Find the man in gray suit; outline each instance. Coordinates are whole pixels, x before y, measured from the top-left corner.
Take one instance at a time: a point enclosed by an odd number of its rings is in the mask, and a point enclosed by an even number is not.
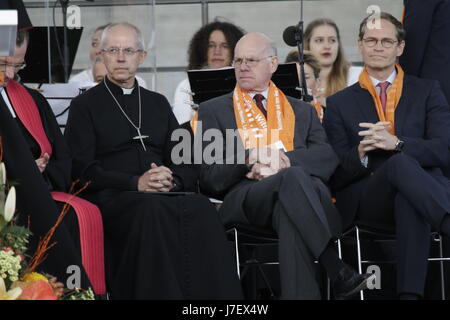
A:
[[[236,44],[234,64],[237,83],[234,92],[200,104],[196,138],[216,135],[218,130],[225,141],[223,147],[211,152],[212,159],[204,159],[200,177],[200,187],[203,193],[224,200],[219,213],[225,225],[238,223],[274,229],[279,237],[279,255],[282,299],[321,299],[314,262],[318,260],[330,277],[336,298],[348,298],[367,286],[367,282],[375,279],[373,274],[360,275],[338,258],[332,240],[340,233],[341,225],[338,214],[331,201],[331,196],[325,183],[336,168],[338,159],[327,142],[325,133],[312,106],[299,100],[285,96],[270,80],[278,65],[275,46],[267,36],[259,33],[249,33]],[[203,153],[204,158],[212,148],[204,144]]]

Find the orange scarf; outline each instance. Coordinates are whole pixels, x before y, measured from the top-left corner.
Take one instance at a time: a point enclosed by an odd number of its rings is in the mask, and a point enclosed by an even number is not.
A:
[[[197,127],[198,115],[198,111],[196,111],[193,116],[193,117],[190,122],[190,125],[192,130],[194,134],[195,135]]]
[[[403,84],[404,76],[404,72],[398,63],[396,66],[397,71],[397,75],[395,81],[388,90],[387,94],[386,111],[386,115],[383,110],[383,109],[379,95],[374,87],[366,68],[364,68],[363,72],[360,74],[359,81],[360,86],[365,89],[368,90],[372,97],[377,111],[378,117],[380,121],[389,121],[391,124],[391,128],[390,133],[395,135],[395,111],[400,99],[402,95]]]
[[[295,120],[295,114],[292,107],[283,92],[276,87],[274,83],[270,81],[266,106],[267,112],[267,120],[246,91],[243,91],[237,83],[233,94],[233,104],[237,127],[245,149],[267,146],[272,146],[276,149],[284,149],[284,151],[292,151],[294,146],[293,142],[294,138]]]
[[[323,107],[320,102],[316,101],[315,102],[314,100],[313,105],[316,111],[320,121],[321,122],[323,121],[323,117],[324,113]]]

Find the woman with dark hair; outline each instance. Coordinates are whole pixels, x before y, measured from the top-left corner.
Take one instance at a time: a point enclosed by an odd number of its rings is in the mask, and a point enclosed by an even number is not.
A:
[[[353,67],[345,58],[338,28],[335,22],[329,19],[323,18],[314,20],[308,24],[304,34],[305,44],[305,49],[310,51],[314,55],[321,65],[320,79],[320,84],[318,89],[318,93],[321,97],[320,102],[325,106],[325,99],[329,96],[337,92],[358,81],[358,77],[362,70],[362,67]]]
[[[188,52],[189,70],[202,69],[216,69],[226,67],[231,65],[234,55],[234,48],[238,40],[244,35],[244,31],[240,28],[231,23],[219,21],[215,21],[203,26],[195,33],[190,42]],[[189,103],[192,99],[190,92],[190,85],[188,79],[185,79],[177,85],[174,96],[173,111],[179,123],[181,124],[191,120],[195,112]]]

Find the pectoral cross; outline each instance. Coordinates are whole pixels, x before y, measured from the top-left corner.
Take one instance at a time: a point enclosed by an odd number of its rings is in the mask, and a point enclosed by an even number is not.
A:
[[[145,151],[147,151],[145,145],[143,141],[143,139],[146,139],[150,137],[147,135],[142,135],[140,131],[140,128],[136,128],[138,135],[134,137],[133,136],[133,140],[135,140],[139,139],[141,143],[144,150]]]

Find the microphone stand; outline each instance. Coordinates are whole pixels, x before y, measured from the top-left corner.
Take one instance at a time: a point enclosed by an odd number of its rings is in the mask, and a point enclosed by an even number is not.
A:
[[[303,33],[303,0],[301,0],[301,7],[300,20],[297,26],[295,34],[295,38],[297,45],[299,62],[300,66],[300,72],[299,79],[301,87],[302,93],[302,100],[309,103],[309,102],[313,101],[313,97],[310,95],[308,93],[305,75],[304,66],[304,57],[303,52],[304,48]]]
[[[67,33],[67,10],[69,2],[69,0],[59,0],[59,1],[61,5],[63,18],[63,39],[64,37],[63,44],[63,56],[64,62],[63,60],[64,74],[64,82],[68,83],[68,77],[69,55],[69,51]]]

